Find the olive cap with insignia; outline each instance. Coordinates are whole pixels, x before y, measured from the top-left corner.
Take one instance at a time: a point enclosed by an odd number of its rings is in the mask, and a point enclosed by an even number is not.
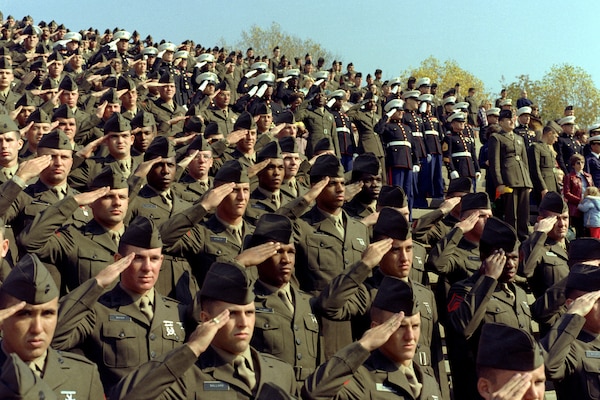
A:
[[[187,149],[188,153],[196,150],[201,151],[212,151],[212,148],[204,137],[200,135],[199,135],[194,138],[194,139],[189,145]]]
[[[359,180],[362,174],[379,175],[381,171],[380,165],[378,160],[376,156],[372,153],[365,153],[356,157],[353,164],[351,176],[353,182]]]
[[[150,219],[144,216],[137,216],[128,225],[120,239],[119,243],[120,245],[124,244],[138,247],[146,249],[154,249],[163,247],[163,243],[158,229]]]
[[[590,292],[597,291],[600,286],[600,267],[593,265],[579,263],[572,266],[567,277],[566,288],[568,290],[577,290],[585,292]]]
[[[74,79],[69,75],[66,75],[61,81],[59,85],[59,89],[66,91],[71,91],[71,92],[79,90],[78,86]]]
[[[166,84],[170,84],[175,83],[174,76],[171,74],[167,72],[166,72],[162,74],[159,80],[159,83]]]
[[[198,133],[202,132],[203,123],[202,119],[195,115],[189,117],[186,121],[184,125],[184,131],[185,133],[190,132]]]
[[[298,146],[296,140],[296,138],[291,136],[287,136],[279,139],[279,143],[282,153],[298,153],[299,151]]]
[[[28,117],[26,121],[26,125],[32,122],[35,123],[46,123],[50,124],[51,123],[51,119],[49,115],[44,111],[40,108],[37,108],[36,110],[31,113]]]
[[[237,118],[233,128],[234,131],[242,129],[249,130],[256,130],[257,128],[256,121],[255,123],[254,118],[249,112],[245,111]]]
[[[371,306],[383,310],[394,313],[404,312],[405,316],[411,316],[416,314],[419,312],[418,301],[414,294],[411,284],[408,283],[398,278],[390,276],[385,276],[381,282],[376,295]]]
[[[510,110],[501,110],[499,114],[499,120],[506,119],[512,119],[513,115],[512,111]]]
[[[228,82],[225,80],[221,80],[215,87],[215,91],[220,90],[221,92],[226,91],[230,91],[231,89],[229,86]]]
[[[328,151],[333,151],[334,149],[333,144],[330,138],[329,137],[325,137],[321,139],[315,144],[313,151],[314,154],[317,154]]]
[[[374,237],[379,237],[384,236],[395,239],[404,241],[412,237],[411,228],[405,216],[395,209],[388,207],[383,207],[380,211],[377,221],[373,228],[373,233]]]
[[[600,260],[600,239],[588,237],[582,237],[569,242],[568,261],[568,265],[571,266],[578,263],[595,260]]]
[[[0,367],[0,398],[7,400],[39,400],[41,399],[48,400],[58,399],[53,391],[44,380],[36,375],[31,368],[22,361],[16,353],[11,353],[6,356],[5,362]]]
[[[54,280],[42,262],[41,262],[36,254],[26,254],[17,262],[0,287],[0,292],[11,296],[32,305],[37,305],[47,303],[54,299],[59,297],[59,291]]]
[[[74,113],[72,109],[65,104],[63,104],[57,108],[54,112],[52,116],[52,120],[54,121],[58,118],[63,118],[67,119],[76,118]]]
[[[248,248],[254,247],[269,242],[276,242],[284,244],[289,244],[293,242],[292,233],[293,233],[291,220],[287,217],[282,215],[271,213],[266,213],[260,217],[256,224],[256,228],[248,244]]]
[[[107,120],[104,125],[104,133],[107,134],[113,132],[124,132],[131,131],[131,125],[129,121],[120,113],[114,112]]]
[[[245,305],[253,303],[255,298],[253,290],[254,284],[247,275],[246,271],[239,266],[231,263],[221,262],[214,262],[208,271],[201,289],[199,293],[201,297],[204,297],[229,303],[240,305]]]
[[[19,132],[19,129],[15,122],[11,119],[9,115],[3,114],[1,115],[0,116],[0,134],[4,134],[10,132]]]
[[[36,107],[36,104],[33,95],[28,91],[22,95],[16,103],[15,106],[17,107],[21,106],[26,107]]]
[[[116,165],[107,165],[102,169],[100,173],[93,178],[88,187],[92,190],[104,187],[110,187],[110,189],[120,189],[129,188],[128,183],[126,178],[122,175],[120,170],[116,168]]]
[[[0,57],[0,69],[8,70],[12,70],[12,64],[10,60],[6,57]]]
[[[561,214],[568,211],[568,206],[559,193],[551,191],[545,195],[540,203],[539,208],[538,206],[539,211],[547,211],[556,213]]]
[[[49,78],[48,78],[44,80],[41,86],[41,90],[45,90],[45,91],[49,90],[56,89],[59,87],[59,84],[55,81]]]
[[[57,51],[54,51],[48,56],[47,61],[49,65],[52,62],[63,62],[64,59],[61,53]]]
[[[106,101],[109,104],[121,104],[121,101],[114,87],[111,87],[102,95],[99,101],[99,105]]]
[[[381,188],[377,203],[377,207],[386,207],[401,208],[408,207],[408,199],[405,192],[401,187],[395,186],[389,186],[385,185]]]
[[[340,178],[344,178],[344,170],[338,159],[335,155],[329,154],[324,154],[326,155],[319,156],[310,170],[310,182],[315,183],[320,181],[326,177]]]
[[[270,106],[266,103],[265,102],[261,102],[255,107],[253,107],[252,111],[252,115],[256,117],[256,116],[272,114],[272,110]]]
[[[489,197],[486,192],[479,192],[477,193],[469,193],[462,197],[461,204],[461,213],[469,210],[480,209],[491,209]]]
[[[249,183],[248,173],[246,167],[237,160],[229,160],[222,165],[218,170],[215,175],[214,180],[215,182],[232,183]]]
[[[69,138],[63,130],[57,129],[52,131],[47,134],[43,135],[38,144],[38,148],[45,148],[63,150],[72,150],[72,146]]]
[[[498,323],[490,322],[483,325],[479,342],[477,357],[477,366],[498,369],[516,371],[531,371],[536,369],[544,364],[544,352],[538,342],[527,332],[521,329]]]
[[[514,228],[505,222],[495,217],[489,217],[486,222],[482,232],[479,244],[480,249],[480,253],[486,257],[490,255],[493,250],[498,249],[502,249],[507,253],[517,250],[519,245],[517,234]]]
[[[151,127],[157,125],[153,114],[142,110],[140,110],[133,118],[130,123],[132,129],[147,127]]]
[[[471,178],[467,177],[460,177],[455,179],[450,180],[448,187],[447,193],[470,193],[472,189],[472,182]]]
[[[212,136],[220,134],[219,129],[219,125],[215,122],[209,122],[205,128],[203,135],[206,140]],[[198,118],[196,117],[191,117],[190,120],[194,118]]]
[[[156,136],[146,150],[144,154],[144,161],[146,161],[161,157],[164,159],[174,157],[176,156],[176,153],[172,143],[169,139],[163,136]]]
[[[257,153],[256,158],[256,162],[261,162],[267,159],[281,159],[282,157],[281,153],[282,153],[281,149],[278,142],[274,140],[269,142]]]
[[[288,124],[292,124],[296,123],[294,115],[291,111],[287,110],[285,110],[279,114],[274,116],[274,121],[275,125],[284,124],[284,123]]]
[[[117,80],[117,90],[121,91],[122,90],[127,90],[131,91],[136,89],[136,86],[132,79],[128,78],[129,77],[119,76]]]

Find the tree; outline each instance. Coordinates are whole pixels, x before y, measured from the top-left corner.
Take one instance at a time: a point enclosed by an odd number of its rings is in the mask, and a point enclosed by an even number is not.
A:
[[[417,67],[410,67],[401,73],[400,77],[406,82],[411,75],[417,78],[424,77],[429,77],[432,83],[438,83],[438,94],[441,95],[448,90],[454,87],[456,83],[460,83],[461,87],[461,96],[466,96],[469,88],[472,87],[476,89],[476,97],[479,101],[489,96],[482,81],[467,71],[461,68],[455,60],[447,60],[442,63],[435,57],[431,56],[426,59]]]
[[[234,47],[244,49],[252,47],[256,56],[266,56],[271,59],[273,50],[277,45],[281,50],[281,55],[286,55],[293,65],[294,63],[294,57],[299,57],[303,60],[306,53],[311,54],[314,64],[320,56],[327,60],[334,60],[332,54],[317,43],[311,39],[303,39],[283,32],[279,24],[273,22],[270,27],[266,29],[256,25],[251,26],[248,31],[242,31],[241,36],[241,40]]]

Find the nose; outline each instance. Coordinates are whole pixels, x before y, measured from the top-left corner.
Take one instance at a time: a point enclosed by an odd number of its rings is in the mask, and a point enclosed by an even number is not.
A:
[[[31,320],[30,329],[29,329],[31,333],[39,333],[43,331],[43,327],[41,315],[35,315]]]

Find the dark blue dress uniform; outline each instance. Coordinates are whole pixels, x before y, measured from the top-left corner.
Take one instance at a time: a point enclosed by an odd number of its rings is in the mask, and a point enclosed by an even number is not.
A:
[[[431,113],[423,112],[421,116],[423,123],[423,129],[425,145],[427,149],[427,154],[431,156],[429,160],[421,165],[421,176],[424,178],[420,180],[419,192],[423,195],[428,194],[434,198],[439,198],[443,197],[444,191],[444,183],[442,173],[443,160],[442,159],[442,144],[441,146],[442,137],[440,133],[441,129],[439,121]]]
[[[412,209],[414,197],[413,186],[413,165],[419,165],[419,160],[414,150],[416,142],[409,127],[401,123],[397,120],[391,120],[384,125],[380,136],[385,147],[386,159],[386,171],[388,175],[388,182],[393,185],[402,187],[406,194],[408,199],[409,209]]]
[[[566,174],[572,170],[571,166],[569,164],[569,160],[572,155],[582,153],[582,146],[575,140],[574,136],[570,136],[565,133],[563,133],[558,139],[554,146],[557,153],[557,159],[559,166]]]
[[[523,125],[519,125],[513,129],[514,133],[515,133],[522,137],[524,141],[526,150],[530,148],[532,144],[536,142],[536,135],[535,131],[529,129],[528,126]]]
[[[444,162],[449,172],[456,171],[461,176],[475,178],[476,172],[480,172],[480,168],[478,163],[474,140],[472,136],[467,136],[462,132],[448,132],[444,138],[442,149]]]
[[[357,148],[351,128],[351,123],[347,114],[339,110],[328,109],[333,116],[337,134],[340,153],[340,161],[346,172],[352,169],[353,154],[358,153]]]
[[[423,120],[418,112],[413,110],[414,111],[405,110],[402,122],[411,129],[414,143],[413,151],[416,155],[421,165],[425,165],[427,161],[426,157],[429,152],[426,146],[424,138]],[[425,193],[421,193],[418,188],[422,186],[418,177],[421,176],[422,171],[418,173],[413,173],[413,195],[412,197],[416,203],[416,206],[421,208],[428,206],[425,197]],[[412,202],[409,202],[409,206],[412,208]]]

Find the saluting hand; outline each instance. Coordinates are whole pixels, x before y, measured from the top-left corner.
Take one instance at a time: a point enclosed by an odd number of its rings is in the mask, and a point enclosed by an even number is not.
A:
[[[368,216],[360,220],[361,223],[368,227],[375,225],[378,219],[380,213],[378,212],[374,212],[376,213],[372,213]]]
[[[121,258],[114,263],[108,266],[98,273],[95,278],[99,286],[105,289],[110,286],[131,263],[135,257],[135,253],[131,253],[126,256]]]
[[[567,313],[572,314],[576,314],[585,317],[592,309],[600,297],[600,290],[592,292],[589,292],[577,298],[573,302],[568,305]]]
[[[478,213],[474,213],[470,215],[470,216],[463,220],[455,224],[455,227],[457,227],[461,229],[463,233],[464,234],[471,231],[475,226],[479,218],[479,214]]]
[[[251,166],[247,168],[248,176],[249,178],[253,178],[255,176],[261,171],[269,164],[271,160],[270,159],[266,159],[262,161]]]
[[[364,184],[361,180],[351,184],[345,185],[345,193],[344,195],[345,201],[349,201],[353,199],[361,190]]]
[[[551,216],[542,219],[536,223],[534,227],[534,231],[545,233],[549,233],[553,228],[557,221],[557,217],[555,216]]]
[[[392,334],[398,330],[404,317],[404,311],[399,313],[395,314],[386,321],[366,331],[358,342],[359,342],[361,346],[370,352],[376,350],[388,341]]]
[[[136,169],[134,173],[134,175],[141,178],[145,178],[155,164],[162,162],[162,157],[158,157],[156,158],[141,162]]]
[[[51,164],[52,158],[50,155],[43,155],[20,163],[19,167],[15,175],[16,175],[24,181],[26,182],[36,177],[46,168]]]
[[[367,248],[362,255],[361,261],[365,264],[371,269],[378,265],[385,254],[390,251],[392,247],[393,239],[388,238],[370,244]]]
[[[231,182],[215,187],[207,192],[201,199],[200,204],[209,212],[214,211],[217,207],[223,200],[226,196],[233,192],[234,186],[235,188],[235,183]]]
[[[268,242],[245,250],[235,257],[238,262],[246,267],[255,266],[263,262],[276,254],[279,249],[281,248],[281,244],[276,242]]]
[[[22,301],[5,309],[0,309],[0,330],[2,327],[2,325],[4,321],[25,307],[26,303],[25,301]]]
[[[531,385],[531,374],[527,373],[521,374],[522,373],[517,373],[506,383],[497,391],[491,394],[490,400],[513,400],[522,399],[524,395],[527,391]]]
[[[484,276],[485,275],[491,277],[497,280],[501,275],[503,270],[506,263],[506,258],[505,251],[502,249],[497,250],[485,260],[482,266]]]
[[[229,310],[226,309],[215,317],[207,321],[201,322],[191,334],[186,344],[194,353],[198,357],[206,350],[214,338],[219,329],[225,325],[229,320]]]
[[[445,215],[446,215],[451,212],[451,210],[455,207],[460,203],[461,199],[460,197],[453,197],[451,198],[446,199],[440,204],[439,208],[441,212]]]
[[[308,203],[312,203],[329,183],[330,179],[329,177],[325,177],[325,178],[311,186],[311,188],[305,193],[303,197]]]
[[[76,201],[79,206],[88,205],[92,203],[106,195],[110,190],[110,186],[105,186],[92,191],[88,192],[79,193],[73,196],[74,200]]]

